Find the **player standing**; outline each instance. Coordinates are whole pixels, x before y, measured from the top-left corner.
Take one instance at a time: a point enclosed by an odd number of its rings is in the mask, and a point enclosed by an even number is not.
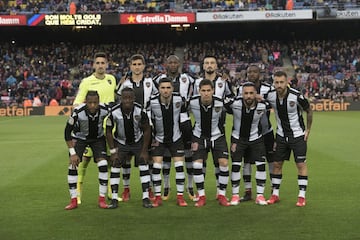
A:
[[[80,104],[82,104],[85,100],[86,95],[88,91],[92,90],[97,92],[100,98],[100,103],[106,104],[110,104],[115,102],[115,96],[116,80],[114,76],[106,73],[108,66],[108,61],[106,53],[102,52],[98,52],[94,54],[92,68],[93,66],[94,71],[91,75],[83,79],[80,84],[78,92],[75,99],[73,103],[75,107]],[[87,148],[80,164],[79,163],[78,172],[79,175],[77,185],[78,199],[78,203],[81,204],[81,197],[83,181],[86,173],[86,170],[92,156],[91,149]]]
[[[289,160],[291,152],[292,150],[298,173],[298,183],[299,191],[296,206],[302,207],[306,205],[306,200],[305,196],[308,183],[308,169],[306,161],[307,144],[313,119],[313,114],[309,103],[300,92],[290,87],[286,72],[279,71],[275,73],[273,83],[276,90],[269,92],[266,98],[271,105],[275,112],[277,124],[276,139],[276,146],[274,158],[274,163],[272,175],[272,182],[273,190],[272,195],[268,201],[268,204],[273,204],[280,201],[279,195],[279,191],[282,180],[282,168],[285,160]],[[302,114],[304,110],[307,114],[306,127],[305,125]]]

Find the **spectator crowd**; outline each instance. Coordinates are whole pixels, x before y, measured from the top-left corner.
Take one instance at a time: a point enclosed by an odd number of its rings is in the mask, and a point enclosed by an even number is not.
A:
[[[40,45],[20,46],[15,43],[2,44],[0,48],[0,81],[1,105],[23,105],[26,100],[31,100],[40,99],[42,105],[49,105],[51,100],[53,104],[67,105],[71,104],[82,78],[92,73],[92,58],[95,51],[103,51],[109,53],[109,73],[113,74],[118,80],[129,71],[128,58],[135,53],[139,53],[145,56],[147,66],[145,75],[152,77],[165,71],[164,61],[167,56],[176,53],[183,59],[183,71],[188,72],[196,77],[202,74],[201,63],[204,55],[213,55],[217,57],[220,72],[228,74],[233,86],[237,87],[246,80],[246,69],[249,64],[257,63],[261,67],[264,80],[271,82],[271,75],[278,70],[290,69],[293,74],[291,81],[293,86],[300,90],[308,97],[314,100],[323,98],[335,100],[341,100],[347,97],[358,100],[360,77],[360,40],[349,40],[297,41],[285,42],[262,40],[233,40],[198,42],[189,42],[180,48],[171,43],[150,43],[142,44],[136,43],[93,45],[78,45],[71,43],[54,43],[46,45]],[[289,60],[290,66],[284,64],[284,60]]]
[[[98,1],[84,0],[6,0],[0,0],[0,14],[20,14],[43,13],[62,13],[71,11],[75,11],[79,13],[109,13],[132,12],[162,12],[185,11],[230,11],[257,10],[261,11],[266,10],[278,10],[309,9],[314,9],[327,7],[341,9],[347,9],[359,7],[359,4],[357,0],[270,0],[184,0],[180,1],[152,0],[102,0]]]

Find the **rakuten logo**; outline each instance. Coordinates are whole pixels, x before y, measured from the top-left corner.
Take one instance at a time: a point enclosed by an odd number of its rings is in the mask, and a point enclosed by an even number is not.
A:
[[[265,16],[267,18],[296,18],[296,13],[286,12],[278,12],[280,13],[272,12],[268,12],[270,13],[266,13]]]

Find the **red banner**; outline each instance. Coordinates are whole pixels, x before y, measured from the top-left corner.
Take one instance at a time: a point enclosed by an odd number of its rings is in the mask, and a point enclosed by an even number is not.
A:
[[[153,13],[149,14],[120,14],[120,24],[176,24],[191,23],[195,23],[195,14],[193,13]]]
[[[26,26],[27,24],[27,19],[26,15],[0,15],[0,26]]]

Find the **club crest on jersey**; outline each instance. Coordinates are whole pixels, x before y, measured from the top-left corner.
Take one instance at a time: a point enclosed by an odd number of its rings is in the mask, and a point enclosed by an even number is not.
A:
[[[290,101],[289,103],[290,107],[294,107],[296,103],[294,101]]]
[[[112,82],[109,78],[107,81],[111,86]]]
[[[150,88],[150,82],[146,82],[145,86],[148,88]]]
[[[223,83],[219,82],[218,85],[219,88],[222,88],[223,87]]]
[[[259,115],[263,113],[265,111],[261,110],[257,110],[257,114]]]
[[[134,118],[136,121],[140,121],[141,117],[140,115],[135,115]]]
[[[181,104],[180,102],[176,102],[175,105],[176,108],[180,108]]]
[[[222,109],[222,107],[215,107],[214,110],[215,108],[215,112],[217,112],[217,113],[221,111]]]
[[[185,77],[181,77],[181,80],[184,84],[187,80],[187,78]]]

